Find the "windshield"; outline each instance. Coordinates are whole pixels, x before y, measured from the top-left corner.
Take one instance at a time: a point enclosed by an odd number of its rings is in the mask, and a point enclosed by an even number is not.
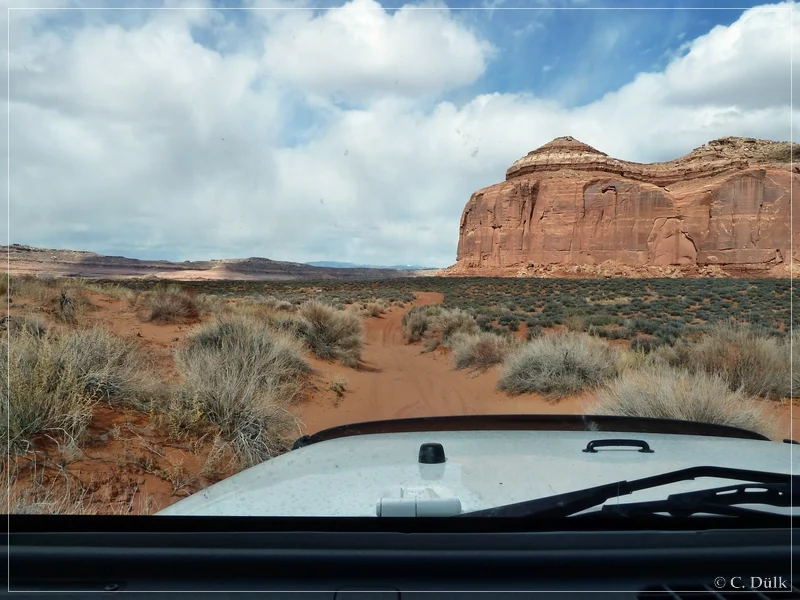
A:
[[[65,0],[8,10],[8,104],[9,274],[0,281],[7,312],[3,320],[1,429],[9,513],[146,514],[379,515],[381,505],[445,501],[451,511],[475,511],[698,466],[789,474],[792,439],[800,439],[794,407],[792,271],[796,220],[790,200],[800,184],[791,120],[789,35],[800,16],[787,3],[727,10],[599,10],[605,3],[541,2],[396,3],[360,0],[316,6],[281,2],[149,3],[132,10],[96,10]],[[705,480],[635,496],[636,502],[739,482]],[[443,419],[366,427],[359,423],[427,417]],[[317,433],[347,425],[346,435]]]

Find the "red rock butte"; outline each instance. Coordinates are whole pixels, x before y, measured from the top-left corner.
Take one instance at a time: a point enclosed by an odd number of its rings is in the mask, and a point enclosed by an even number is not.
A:
[[[800,236],[800,210],[790,219],[791,190],[800,192],[800,168],[790,163],[800,158],[800,144],[731,137],[714,140],[677,159],[663,163],[642,164],[616,159],[569,136],[556,138],[513,163],[507,171],[505,181],[474,192],[465,206],[461,219],[456,265],[448,271],[465,274],[532,265],[595,265],[607,262],[632,266],[708,266],[765,269],[790,261],[793,233]]]

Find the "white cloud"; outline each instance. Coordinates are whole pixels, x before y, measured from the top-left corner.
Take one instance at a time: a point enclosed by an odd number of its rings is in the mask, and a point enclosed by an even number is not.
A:
[[[571,108],[525,94],[483,94],[459,104],[428,101],[445,88],[471,82],[486,69],[485,42],[459,25],[454,14],[444,11],[380,11],[374,4],[358,0],[348,5],[352,22],[342,20],[343,10],[316,16],[304,11],[239,14],[239,21],[217,12],[153,11],[143,23],[57,27],[12,20],[11,191],[12,241],[181,259],[259,255],[282,260],[345,260],[374,263],[450,264],[454,261],[460,213],[472,190],[501,180],[509,163],[555,136],[572,135],[612,155],[636,161],[666,160],[716,137],[733,134],[788,140],[789,12],[750,10],[729,28],[718,28],[695,41],[662,72],[641,74],[629,84],[588,105]],[[265,37],[264,45],[238,42],[214,51],[197,40],[208,33],[234,41],[245,34]],[[286,135],[309,123],[310,139],[286,145]],[[348,109],[337,103],[337,86],[359,105]]]
[[[729,27],[717,26],[707,34],[693,41],[688,52],[682,60],[673,62],[667,69],[665,74],[667,102],[685,104],[721,103],[747,109],[756,109],[771,106],[786,106],[789,102],[789,58],[791,27],[797,17],[790,17],[789,3],[768,7],[760,7],[746,11],[740,19]]]
[[[273,26],[265,40],[265,61],[271,74],[318,93],[332,94],[350,101],[387,95],[403,95],[408,96],[435,95],[448,88],[473,83],[484,71],[493,48],[455,22],[447,10],[418,10],[403,8],[390,15],[374,0],[352,0],[339,9],[315,16],[309,11],[284,12]]]

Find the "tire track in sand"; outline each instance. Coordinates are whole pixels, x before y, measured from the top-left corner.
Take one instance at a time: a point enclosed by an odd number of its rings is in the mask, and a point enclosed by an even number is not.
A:
[[[467,370],[455,371],[451,353],[443,350],[423,354],[420,344],[406,344],[402,336],[402,318],[409,309],[394,308],[382,316],[364,319],[366,339],[360,370],[351,369],[338,364],[311,359],[312,365],[318,373],[317,390],[305,401],[297,405],[295,410],[304,425],[304,433],[313,433],[325,428],[349,423],[396,418],[474,414],[545,413],[583,413],[583,401],[577,398],[551,403],[534,394],[512,397],[496,390],[498,375],[496,369],[472,376]],[[435,292],[416,292],[415,306],[441,303],[443,295]],[[329,388],[330,382],[343,375],[348,381],[344,395],[340,400]]]

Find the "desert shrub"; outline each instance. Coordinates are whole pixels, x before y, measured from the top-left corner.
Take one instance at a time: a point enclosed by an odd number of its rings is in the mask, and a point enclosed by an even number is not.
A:
[[[621,349],[616,352],[616,370],[618,374],[624,373],[631,369],[635,370],[655,364],[657,362],[653,355],[629,348],[630,349]]]
[[[564,325],[568,331],[577,332],[581,332],[585,330],[585,321],[583,316],[575,314],[564,317],[563,321]]]
[[[353,367],[357,366],[360,359],[364,341],[364,332],[362,322],[358,315],[350,311],[339,311],[332,307],[316,301],[309,301],[300,306],[299,314],[308,321],[308,325],[301,333],[313,353],[320,358],[340,360],[343,364]]]
[[[646,353],[650,353],[662,344],[662,342],[655,338],[650,338],[639,336],[632,339],[630,345],[630,350]]]
[[[420,340],[427,332],[432,317],[443,310],[441,306],[437,305],[427,305],[425,306],[417,306],[408,311],[403,317],[402,322],[402,327],[403,337],[409,342],[415,342]]]
[[[528,325],[526,332],[526,342],[539,337],[543,335],[543,328],[539,325]]]
[[[459,332],[471,334],[478,333],[480,330],[474,318],[465,311],[461,309],[456,308],[443,310],[432,317],[429,325],[429,329],[434,332],[439,333],[442,344],[448,345],[450,337]]]
[[[213,315],[226,314],[231,312],[231,308],[222,297],[210,294],[199,294],[189,298],[194,301],[198,314]]]
[[[592,314],[584,317],[584,326],[597,326],[601,327],[609,325],[614,325],[621,324],[622,320],[619,316],[602,313],[595,314]]]
[[[271,312],[261,316],[262,320],[273,329],[291,334],[298,339],[305,339],[309,333],[312,324],[306,318],[297,313]]]
[[[292,311],[296,309],[296,306],[287,300],[279,299],[273,296],[268,296],[270,297],[263,298],[262,303],[266,306],[274,310],[279,311]]]
[[[42,304],[50,302],[57,293],[58,289],[56,280],[52,278],[38,277],[30,275],[23,275],[21,276],[15,276],[9,280],[9,286],[8,295],[14,298],[21,296],[29,298],[38,303]]]
[[[135,346],[101,328],[78,331],[38,335],[30,329],[20,329],[12,339],[12,343],[0,343],[0,379],[9,383],[0,387],[0,429],[3,439],[2,448],[10,447],[12,453],[25,452],[31,447],[33,435],[46,434],[78,440],[82,437],[91,418],[93,406],[100,400],[142,402],[146,400],[147,391],[141,369],[142,360]]]
[[[499,324],[506,327],[511,331],[517,331],[521,320],[519,316],[512,314],[507,314],[501,316],[498,320]]]
[[[509,354],[504,364],[498,385],[499,389],[516,394],[530,392],[536,392],[558,398],[598,384],[616,373],[615,353],[607,343],[585,334],[563,333],[557,335],[540,337],[529,342]]]
[[[42,337],[47,332],[47,328],[44,322],[38,318],[30,316],[10,316],[4,318],[3,328],[8,331],[12,344],[16,336],[28,334],[38,337]]]
[[[734,391],[723,376],[701,372],[695,373],[663,365],[652,365],[638,370],[628,370],[599,391],[596,405],[590,410],[594,414],[604,414],[652,418],[676,419],[732,426],[758,432],[770,437],[774,435],[774,424],[763,416],[764,402],[756,401],[741,391]]]
[[[735,390],[741,388],[748,395],[766,395],[783,397],[789,395],[790,377],[790,359],[785,346],[777,338],[765,335],[746,324],[727,321],[715,323],[698,342],[690,346],[684,366],[693,371],[702,371],[723,376]]]
[[[135,310],[139,307],[140,302],[142,298],[142,293],[138,290],[126,290],[123,299],[128,302],[128,307]]]
[[[147,378],[145,371],[145,362],[136,343],[119,338],[100,326],[70,333],[61,337],[61,352],[68,357],[74,356],[86,390],[94,397],[114,402],[129,402],[140,408],[145,407],[149,398],[155,391],[152,380]]]
[[[481,330],[485,331],[492,327],[491,321],[490,317],[482,316],[476,319],[476,323]]]
[[[195,299],[184,293],[174,289],[168,288],[153,291],[146,296],[147,311],[144,317],[145,321],[160,323],[171,323],[199,317],[200,313]]]
[[[480,368],[486,368],[502,363],[515,342],[508,337],[485,332],[473,333],[457,332],[450,337],[449,346],[453,350],[456,369],[463,369],[469,367]]]
[[[55,299],[55,315],[57,320],[64,323],[71,324],[77,323],[77,314],[78,312],[75,298],[69,295],[65,291],[61,291],[58,298]]]
[[[378,317],[382,315],[385,311],[385,305],[375,302],[371,302],[366,304],[364,311],[367,316],[374,317]]]
[[[183,378],[183,384],[168,406],[174,428],[186,430],[209,421],[217,426],[226,440],[230,442],[245,465],[256,464],[287,450],[292,419],[286,407],[296,396],[302,387],[302,375],[311,370],[304,360],[302,343],[289,334],[276,331],[263,322],[249,316],[238,315],[222,318],[216,322],[198,327],[190,334],[187,345],[176,353],[176,365]]]

